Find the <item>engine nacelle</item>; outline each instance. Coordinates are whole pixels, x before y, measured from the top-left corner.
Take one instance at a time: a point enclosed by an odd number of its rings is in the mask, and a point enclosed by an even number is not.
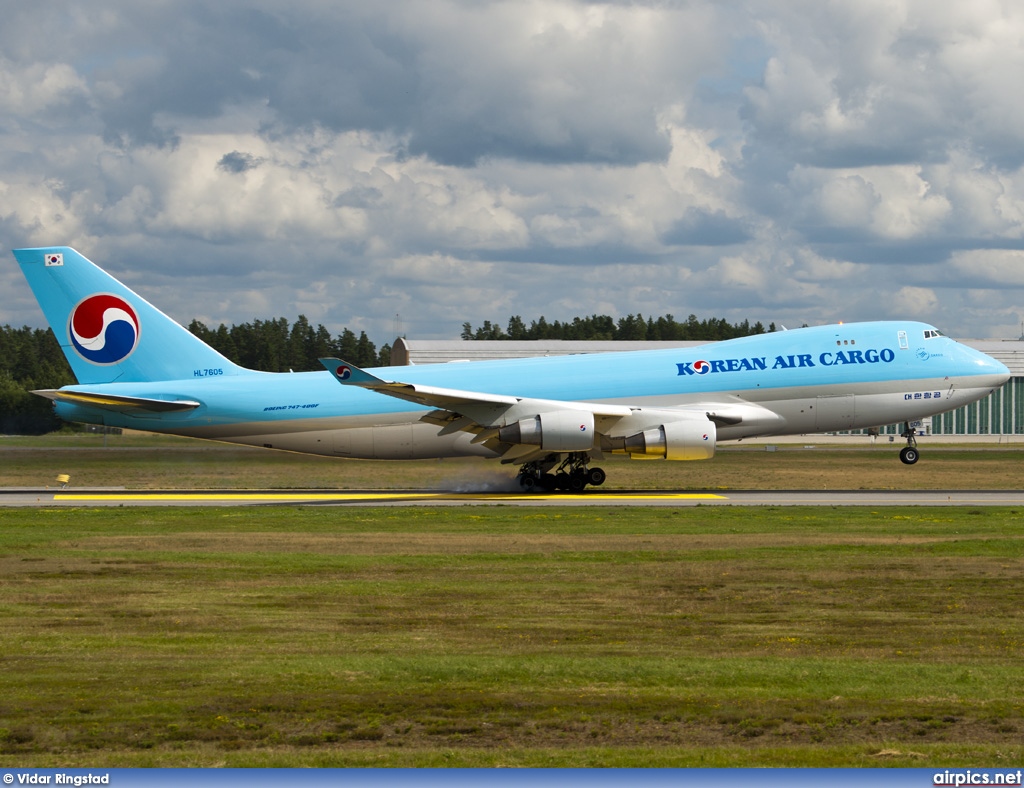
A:
[[[709,459],[714,456],[716,443],[716,427],[714,422],[691,419],[670,422],[623,438],[611,438],[612,453],[626,453],[635,458],[663,458],[669,460],[700,460]]]
[[[536,445],[545,451],[564,452],[588,451],[593,448],[595,434],[593,412],[565,410],[546,413],[518,421],[499,429],[498,436],[501,441],[514,444]]]

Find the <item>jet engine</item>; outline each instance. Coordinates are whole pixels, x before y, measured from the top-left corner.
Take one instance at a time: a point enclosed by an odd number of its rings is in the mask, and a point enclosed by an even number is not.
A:
[[[714,422],[694,419],[669,422],[625,437],[610,438],[611,453],[626,453],[635,458],[662,458],[670,460],[700,460],[712,458],[715,452],[716,438],[716,427]]]
[[[499,429],[498,438],[505,443],[536,445],[545,451],[562,452],[588,451],[594,447],[594,414],[586,411],[565,410],[543,413],[515,422]]]

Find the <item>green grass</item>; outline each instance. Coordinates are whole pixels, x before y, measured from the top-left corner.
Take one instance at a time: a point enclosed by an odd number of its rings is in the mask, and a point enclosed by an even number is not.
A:
[[[701,507],[682,509],[369,509],[290,507],[286,508],[0,510],[0,764],[129,766],[524,765],[540,766],[919,765],[1013,764],[1024,756],[1024,587],[1024,517],[1011,509],[756,509]]]

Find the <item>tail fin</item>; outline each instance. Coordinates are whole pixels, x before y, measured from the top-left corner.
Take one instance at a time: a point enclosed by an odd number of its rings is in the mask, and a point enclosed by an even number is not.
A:
[[[243,374],[248,371],[233,363],[69,246],[14,250],[14,254],[80,384],[176,380],[210,376]]]

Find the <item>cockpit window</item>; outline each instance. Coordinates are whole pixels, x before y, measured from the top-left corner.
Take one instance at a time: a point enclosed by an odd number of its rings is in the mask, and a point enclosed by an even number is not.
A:
[[[936,329],[926,329],[924,332],[924,339],[928,339],[945,336],[942,332]]]

